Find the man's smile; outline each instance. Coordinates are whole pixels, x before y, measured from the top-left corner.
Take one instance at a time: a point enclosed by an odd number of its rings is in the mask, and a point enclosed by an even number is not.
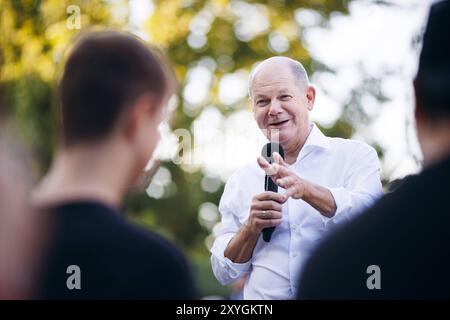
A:
[[[283,120],[278,120],[270,121],[268,124],[268,128],[280,128],[285,126],[291,119],[287,119]]]

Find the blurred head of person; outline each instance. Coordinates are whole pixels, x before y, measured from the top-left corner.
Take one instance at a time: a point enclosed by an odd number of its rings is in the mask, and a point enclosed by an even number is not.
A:
[[[62,185],[68,193],[76,193],[69,190],[71,180],[76,190],[75,184],[94,187],[96,181],[103,181],[103,186],[119,188],[135,185],[143,174],[143,170],[151,157],[160,137],[158,127],[165,117],[166,103],[175,90],[175,78],[169,65],[159,53],[131,34],[113,31],[100,31],[86,34],[80,37],[67,58],[58,89],[58,96],[61,109],[61,123],[59,139],[60,146],[50,171],[43,183],[43,190],[48,190],[47,194],[55,195]],[[64,177],[67,184],[61,184]]]
[[[128,34],[110,31],[89,34],[81,38],[67,60],[59,88],[62,117],[61,140],[63,148],[68,149],[80,146],[92,146],[113,141],[127,149],[133,155],[136,171],[142,170],[154,151],[159,139],[158,127],[164,116],[165,105],[174,89],[174,79],[168,65],[160,55],[136,38]]]
[[[419,141],[424,157],[424,165],[429,166],[438,162],[450,156],[450,37],[450,1],[443,1],[434,4],[431,9],[423,40],[423,46],[420,56],[418,72],[414,82],[416,102],[415,113],[416,123]]]
[[[0,300],[7,299],[27,299],[33,297],[40,264],[39,260],[41,257],[39,253],[44,243],[45,227],[45,220],[40,217],[37,211],[33,210],[29,202],[29,194],[32,184],[29,154],[17,138],[16,134],[5,120],[0,119]]]

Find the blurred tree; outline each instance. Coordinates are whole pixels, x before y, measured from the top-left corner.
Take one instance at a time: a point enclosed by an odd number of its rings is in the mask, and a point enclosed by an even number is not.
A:
[[[10,114],[22,134],[32,149],[36,159],[34,166],[38,175],[48,167],[54,145],[55,127],[57,116],[54,105],[55,83],[59,68],[61,68],[64,55],[73,39],[78,35],[81,30],[104,28],[105,26],[118,28],[126,24],[126,17],[118,15],[113,15],[113,8],[127,8],[127,1],[117,1],[113,3],[90,0],[80,1],[74,6],[80,10],[75,12],[68,9],[75,1],[63,0],[0,0],[0,82],[1,86],[8,89],[1,92],[9,97],[1,99],[10,103],[1,105],[2,112]],[[71,26],[71,19],[79,12],[79,26]]]

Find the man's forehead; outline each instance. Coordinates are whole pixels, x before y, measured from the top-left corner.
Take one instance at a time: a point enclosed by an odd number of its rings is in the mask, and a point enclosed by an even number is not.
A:
[[[252,90],[254,95],[263,94],[269,91],[276,91],[278,92],[291,90],[294,85],[295,87],[295,78],[284,75],[279,74],[277,75],[270,76],[264,77],[255,77],[252,84]]]
[[[282,94],[280,93],[288,93],[292,91],[292,89],[286,86],[254,86],[253,91],[254,98],[255,97],[265,96],[272,93]]]

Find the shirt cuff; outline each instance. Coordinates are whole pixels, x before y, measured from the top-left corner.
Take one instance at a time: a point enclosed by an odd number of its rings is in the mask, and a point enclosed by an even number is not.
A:
[[[251,257],[248,262],[242,263],[236,263],[232,262],[229,258],[225,257],[224,256],[225,267],[229,274],[231,278],[235,279],[239,278],[242,274],[249,271],[251,263]]]
[[[217,239],[215,244],[211,250],[211,252],[216,262],[216,266],[223,270],[218,272],[222,274],[224,273],[228,276],[225,276],[229,279],[235,280],[239,278],[243,273],[248,272],[251,266],[252,258],[250,258],[247,262],[243,263],[236,263],[232,261],[228,258],[224,256],[224,252],[229,243],[233,238],[236,234],[227,234],[221,236],[221,239]]]

